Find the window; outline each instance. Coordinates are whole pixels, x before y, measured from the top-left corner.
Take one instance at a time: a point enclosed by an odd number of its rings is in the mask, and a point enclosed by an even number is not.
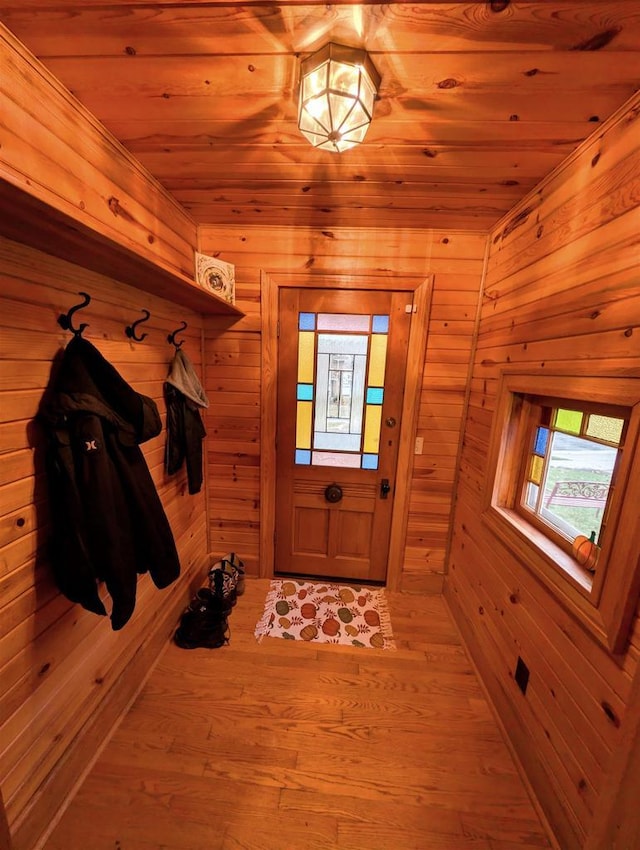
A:
[[[381,422],[389,326],[389,315],[339,314],[300,312],[298,316],[298,364],[296,396],[297,410],[295,464],[302,465],[348,467],[374,470],[378,468]]]
[[[635,455],[640,411],[640,380],[631,378],[600,378],[506,374],[501,379],[494,423],[485,496],[485,520],[519,560],[534,573],[615,652],[622,650],[637,597],[636,583],[640,576],[638,541],[639,470]]]
[[[614,488],[615,475],[628,423],[628,410],[591,405],[573,400],[551,400],[526,397],[530,405],[529,453],[523,454],[519,500],[516,507],[589,572],[596,571],[600,547],[600,539],[606,528],[605,518],[610,495]],[[585,576],[586,584],[592,581]]]

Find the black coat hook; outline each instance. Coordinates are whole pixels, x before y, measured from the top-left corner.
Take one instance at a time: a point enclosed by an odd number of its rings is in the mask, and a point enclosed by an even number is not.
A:
[[[58,318],[58,323],[64,330],[69,330],[77,337],[81,336],[88,323],[81,323],[77,329],[72,322],[72,318],[75,312],[88,306],[91,300],[91,296],[84,292],[77,293],[84,298],[83,302],[74,306],[65,314],[61,314]]]
[[[175,330],[167,336],[167,341],[174,346],[177,350],[181,348],[184,342],[184,340],[179,341],[181,342],[176,342],[176,334],[183,332],[188,326],[186,322],[182,320],[181,327]]]
[[[142,313],[145,314],[143,318],[139,319],[129,326],[125,327],[125,333],[127,337],[135,341],[139,342],[143,341],[148,334],[146,332],[139,336],[136,335],[136,329],[138,325],[149,320],[150,316],[150,312],[146,309],[142,309]]]

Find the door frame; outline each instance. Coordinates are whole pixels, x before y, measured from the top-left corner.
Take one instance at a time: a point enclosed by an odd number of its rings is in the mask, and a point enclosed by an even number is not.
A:
[[[340,274],[320,274],[261,271],[261,378],[260,495],[259,576],[271,579],[274,575],[274,557],[276,481],[277,369],[279,292],[281,288],[313,288],[374,290],[382,288],[405,291],[412,296],[413,305],[407,356],[397,468],[412,469],[432,292],[433,275],[418,278],[413,276],[401,277],[351,276]],[[386,588],[398,591],[401,579],[409,508],[409,487],[396,488],[392,513]]]

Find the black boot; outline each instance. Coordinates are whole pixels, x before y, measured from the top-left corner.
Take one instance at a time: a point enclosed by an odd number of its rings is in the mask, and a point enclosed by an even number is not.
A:
[[[227,609],[224,600],[218,598],[207,588],[200,588],[182,616],[179,628],[175,631],[174,640],[177,645],[184,649],[191,649],[200,647],[209,648],[218,648],[228,643],[229,639],[229,632],[227,620]]]

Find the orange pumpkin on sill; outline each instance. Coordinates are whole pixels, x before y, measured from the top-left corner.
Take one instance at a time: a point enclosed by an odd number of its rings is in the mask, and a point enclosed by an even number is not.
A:
[[[577,562],[591,572],[595,571],[600,549],[595,542],[595,531],[592,532],[589,538],[583,535],[578,535],[574,540],[572,544],[572,553]]]

